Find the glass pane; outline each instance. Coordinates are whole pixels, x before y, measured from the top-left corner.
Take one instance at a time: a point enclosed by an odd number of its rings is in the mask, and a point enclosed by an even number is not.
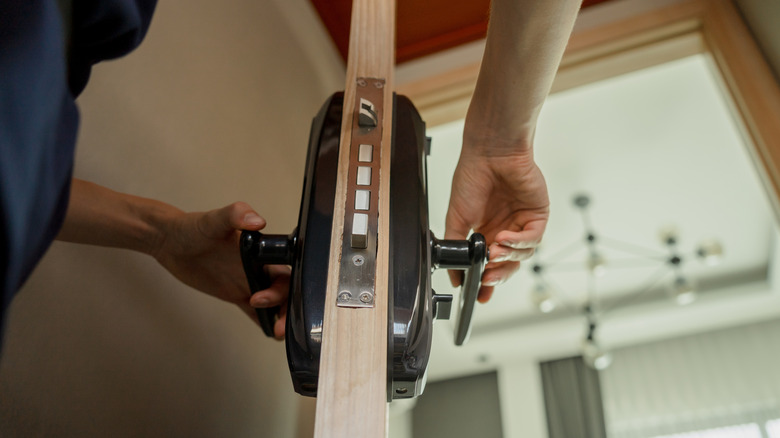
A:
[[[667,435],[654,437],[655,438],[763,438],[758,424],[752,423],[751,424],[747,424],[696,431],[680,434]]]
[[[780,438],[780,418],[768,421],[765,426],[768,438]]]

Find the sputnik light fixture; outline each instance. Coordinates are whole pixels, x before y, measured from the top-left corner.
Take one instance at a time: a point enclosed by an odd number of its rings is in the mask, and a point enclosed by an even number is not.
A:
[[[583,240],[576,240],[543,262],[537,254],[532,268],[534,279],[534,285],[530,293],[531,302],[539,311],[546,314],[554,312],[558,308],[573,305],[564,299],[567,295],[551,285],[551,273],[563,265],[587,272],[587,288],[582,311],[586,324],[585,334],[582,344],[582,355],[587,364],[598,371],[610,366],[612,355],[602,348],[596,336],[599,323],[605,313],[639,296],[656,287],[659,281],[671,273],[672,277],[668,290],[671,298],[679,305],[690,305],[697,297],[695,281],[684,273],[683,263],[688,257],[680,252],[678,245],[678,231],[672,227],[664,228],[659,236],[667,255],[648,255],[659,253],[640,246],[597,235],[591,222],[588,209],[591,203],[590,196],[581,194],[573,197],[573,204],[580,213],[585,231]],[[661,264],[648,281],[638,288],[613,304],[609,310],[601,308],[596,288],[597,278],[606,275],[608,271],[621,268],[619,260],[610,261],[604,255],[604,249],[614,249],[631,255],[649,262]],[[716,240],[707,240],[698,245],[693,255],[708,265],[718,264],[723,254],[722,245]],[[584,246],[586,250],[585,259],[579,263],[571,264],[571,258]]]

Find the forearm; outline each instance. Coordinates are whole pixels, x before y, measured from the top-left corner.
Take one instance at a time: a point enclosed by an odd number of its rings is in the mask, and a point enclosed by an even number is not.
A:
[[[513,151],[530,148],[539,112],[550,89],[580,6],[581,0],[493,0],[485,52],[474,94],[468,111],[464,133],[465,147],[477,148],[486,153],[504,154],[507,148]]]
[[[70,200],[65,220],[57,240],[79,243],[130,249],[153,255],[164,239],[164,228],[171,218],[183,213],[174,207],[158,201],[120,193],[85,181],[73,179]]]

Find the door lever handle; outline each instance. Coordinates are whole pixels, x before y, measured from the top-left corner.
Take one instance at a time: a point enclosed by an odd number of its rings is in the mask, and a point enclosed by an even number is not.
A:
[[[472,234],[469,240],[438,240],[431,232],[431,254],[433,266],[438,269],[466,270],[462,285],[458,309],[455,321],[456,328],[454,341],[456,345],[463,345],[468,339],[471,329],[471,321],[475,304],[481,283],[481,279],[488,256],[488,250],[484,236],[479,233]]]
[[[240,242],[240,250],[242,262],[251,293],[266,289],[271,286],[271,280],[264,268],[266,264],[292,265],[296,240],[296,231],[289,235],[265,235],[257,231],[248,231],[244,230],[241,235]],[[274,338],[274,326],[281,306],[276,306],[271,308],[255,308],[260,325],[266,335]]]

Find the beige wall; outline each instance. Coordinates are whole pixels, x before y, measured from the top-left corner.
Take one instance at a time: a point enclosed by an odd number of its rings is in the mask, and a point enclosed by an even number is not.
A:
[[[0,367],[0,436],[182,436],[195,437],[294,436],[300,399],[293,393],[282,344],[269,340],[237,309],[181,285],[146,256],[125,251],[56,243],[12,305]],[[271,232],[290,232],[296,223],[310,120],[326,96],[343,85],[343,67],[305,0],[232,0],[228,2],[193,0],[186,2],[161,1],[146,42],[128,58],[96,67],[87,91],[79,100],[82,118],[75,175],[123,191],[164,200],[186,210],[209,210],[240,199],[249,202],[268,219]]]

